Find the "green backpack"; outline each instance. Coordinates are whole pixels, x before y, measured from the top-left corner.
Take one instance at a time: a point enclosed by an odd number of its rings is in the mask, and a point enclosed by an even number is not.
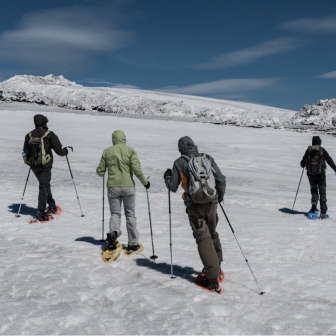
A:
[[[46,154],[44,139],[51,131],[47,131],[43,136],[39,137],[33,137],[31,131],[29,134],[30,139],[27,146],[27,152],[25,156],[24,157],[24,161],[27,165],[32,166],[40,165],[40,164],[44,165],[49,162],[51,158],[50,154]]]

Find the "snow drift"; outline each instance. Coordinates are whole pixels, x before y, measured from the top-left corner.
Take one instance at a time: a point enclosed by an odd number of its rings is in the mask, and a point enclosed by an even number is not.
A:
[[[336,99],[334,98],[332,99],[320,100],[316,103],[311,105],[306,104],[299,112],[294,115],[291,121],[292,125],[305,125],[316,126],[320,130],[328,130],[333,129],[336,125]]]
[[[40,77],[23,75],[13,77],[0,84],[0,101],[33,103],[77,110],[92,110],[109,113],[119,113],[175,117],[185,117],[194,119],[195,121],[251,127],[271,127],[278,128],[289,123],[295,112],[293,111],[249,103],[184,95],[142,90],[100,87],[84,87],[68,80],[61,76],[49,75],[45,77]]]

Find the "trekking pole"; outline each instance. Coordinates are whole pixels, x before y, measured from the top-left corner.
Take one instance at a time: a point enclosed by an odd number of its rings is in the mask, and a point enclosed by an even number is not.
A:
[[[20,211],[22,204],[25,192],[29,177],[31,169],[31,168],[30,166],[29,170],[25,185],[23,193],[20,204],[18,212],[15,216],[18,217],[20,217]]]
[[[240,245],[238,241],[232,226],[227,216],[221,203],[219,203],[225,216],[228,223],[235,238],[240,249],[247,264],[253,276],[259,290],[259,295],[262,295],[266,292],[262,292],[260,288],[257,280],[252,270]]]
[[[104,199],[105,182],[105,175],[103,175],[103,190],[102,207],[102,240],[101,238],[100,242],[105,242],[106,240],[104,238],[104,201],[105,197]]]
[[[78,195],[75,183],[72,172],[70,166],[68,158],[68,155],[66,155],[67,162],[69,167],[69,169],[73,182],[75,190],[77,197],[77,198],[81,212],[81,217],[84,217],[84,214],[83,214],[81,206]],[[70,148],[72,151],[73,153],[73,148],[72,146],[68,146],[65,148]]]
[[[148,208],[149,216],[150,227],[151,235],[152,245],[153,255],[149,258],[154,261],[158,258],[159,257],[155,255],[154,251],[153,234],[152,229],[151,216],[150,205],[149,198],[149,194],[148,189],[146,189],[147,195]],[[149,178],[148,176],[147,181]]]
[[[169,209],[169,216],[170,232],[170,249],[171,265],[171,279],[172,279],[176,278],[177,277],[173,275],[173,271],[172,254],[172,240],[171,223],[171,207],[170,194],[170,190],[168,190]]]
[[[304,172],[304,168],[303,168],[299,184],[297,190],[293,205],[291,213],[293,213],[293,211],[296,200],[299,190],[302,178]]]

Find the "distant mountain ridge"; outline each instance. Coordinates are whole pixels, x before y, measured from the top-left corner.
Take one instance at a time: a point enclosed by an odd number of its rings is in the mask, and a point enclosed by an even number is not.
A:
[[[227,124],[248,127],[270,127],[279,128],[289,124],[295,113],[294,111],[250,103],[177,94],[153,91],[105,87],[85,87],[66,79],[62,76],[49,75],[44,77],[25,75],[17,76],[0,83],[0,101],[33,103],[60,107],[77,110],[92,110],[109,113],[125,113],[130,114],[181,117],[188,117],[200,122],[205,122],[219,124]]]
[[[28,84],[35,85],[50,85],[71,86],[75,86],[82,87],[82,85],[76,83],[68,80],[63,77],[62,75],[58,76],[56,76],[52,74],[51,74],[44,77],[40,76],[26,75],[17,75],[1,83],[8,87],[12,87],[14,88],[19,84],[23,82],[30,83]]]

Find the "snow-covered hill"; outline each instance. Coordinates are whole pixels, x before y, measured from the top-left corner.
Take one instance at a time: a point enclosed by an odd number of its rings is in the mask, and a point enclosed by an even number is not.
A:
[[[291,121],[293,125],[309,125],[318,126],[322,130],[328,130],[334,128],[336,125],[336,99],[328,99],[324,100],[320,100],[316,103],[311,105],[306,104],[299,112],[294,115]]]
[[[21,102],[34,103],[78,110],[95,110],[100,112],[154,115],[192,118],[196,121],[220,124],[228,124],[240,126],[259,127],[267,126],[277,128],[289,122],[296,112],[262,105],[225,100],[166,93],[162,92],[115,88],[91,87],[84,87],[73,82],[67,80],[62,76],[49,75],[45,77],[25,76],[16,76],[0,84],[0,100],[7,102]]]

